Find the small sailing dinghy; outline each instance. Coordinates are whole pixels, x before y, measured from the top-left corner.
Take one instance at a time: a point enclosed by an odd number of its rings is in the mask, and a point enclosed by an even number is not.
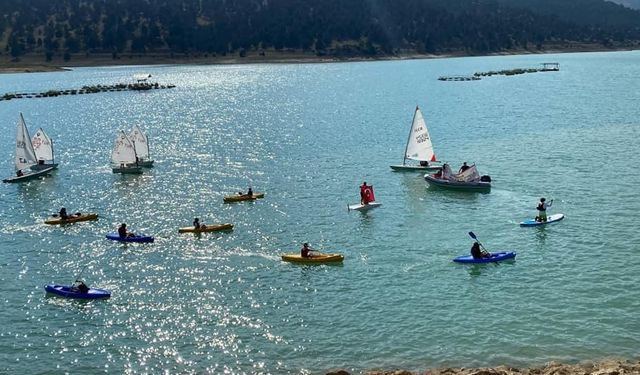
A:
[[[135,145],[126,135],[123,131],[119,131],[114,142],[114,147],[112,151],[111,160],[113,165],[112,170],[113,173],[130,174],[142,174],[142,168],[137,163],[137,157]]]
[[[53,140],[46,134],[42,128],[39,128],[38,130],[31,140],[37,159],[38,163],[30,168],[33,170],[40,170],[45,169],[50,167],[57,168],[59,164],[55,164],[54,157]]]
[[[491,180],[490,176],[480,176],[475,165],[474,164],[464,171],[455,175],[447,163],[445,163],[440,171],[434,175],[425,174],[424,178],[429,185],[439,187],[464,191],[489,192],[491,188]]]
[[[133,142],[135,147],[137,156],[138,164],[141,167],[146,167],[148,168],[153,167],[154,160],[150,158],[149,144],[147,136],[143,133],[139,126],[135,125],[133,129],[129,135],[129,139]]]
[[[46,175],[55,168],[52,166],[35,171],[30,168],[38,163],[37,158],[22,114],[21,112],[17,125],[16,146],[15,165],[16,176],[3,179],[3,182],[8,183],[20,182],[33,179],[42,176]]]
[[[349,211],[354,210],[363,212],[381,206],[381,203],[375,202],[375,197],[372,185],[367,185],[365,181],[360,187],[361,203],[359,204],[347,205]]]
[[[402,165],[391,165],[390,167],[395,171],[436,171],[440,169],[441,165],[432,165],[429,163],[439,163],[436,159],[430,135],[428,131],[426,123],[422,114],[418,106],[416,106],[412,123],[407,142],[403,161]],[[407,164],[407,159],[419,161],[419,164]]]

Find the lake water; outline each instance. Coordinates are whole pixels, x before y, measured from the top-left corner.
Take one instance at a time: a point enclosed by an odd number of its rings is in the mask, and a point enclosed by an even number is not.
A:
[[[15,124],[21,111],[32,134],[42,126],[54,140],[59,170],[49,178],[21,184],[0,184],[0,291],[0,372],[5,373],[263,373],[319,373],[336,367],[356,372],[378,367],[416,369],[449,366],[536,366],[552,360],[569,362],[610,357],[637,358],[639,351],[640,267],[638,217],[640,110],[640,51],[629,52],[540,55],[346,63],[215,66],[172,66],[81,68],[68,72],[1,75],[0,93],[76,88],[86,85],[130,82],[134,73],[150,73],[159,84],[176,84],[174,89],[143,92],[120,92],[0,102],[0,170],[3,178],[13,174]],[[491,174],[494,189],[488,194],[454,192],[428,188],[420,173],[393,173],[388,165],[400,163],[415,105],[423,109],[438,157],[456,167],[464,161],[475,162],[481,174]],[[147,130],[156,166],[139,177],[112,174],[108,160],[117,129],[129,130],[135,123]],[[90,285],[112,290],[111,300],[84,302],[45,297],[43,284],[72,282],[79,272]],[[472,230],[490,251],[517,251],[517,261],[498,265],[469,266],[454,264],[451,258],[469,252]],[[298,251],[304,240],[320,250],[345,254],[343,266],[302,266],[281,262],[281,253]],[[560,62],[560,72],[490,77],[476,82],[440,82],[437,76],[536,66],[543,62]],[[536,202],[541,196],[556,200],[550,213],[565,213],[566,220],[543,228],[520,228],[518,222],[535,215]],[[62,227],[43,225],[43,220],[64,205],[69,211],[98,211],[100,220]],[[196,215],[205,223],[234,222],[234,232],[196,236],[177,233],[177,227],[188,226]],[[131,230],[156,236],[154,244],[119,244],[103,238],[123,221]],[[382,207],[367,214],[346,211],[347,203],[358,203],[361,182],[373,184]],[[249,187],[267,193],[263,200],[223,205],[222,197]]]

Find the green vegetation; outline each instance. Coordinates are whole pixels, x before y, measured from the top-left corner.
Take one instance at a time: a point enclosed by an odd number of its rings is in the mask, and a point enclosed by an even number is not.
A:
[[[635,46],[640,39],[640,12],[602,0],[273,0],[22,0],[0,2],[0,52],[5,59],[26,56],[41,56],[43,62],[58,58],[66,61],[95,54],[108,55],[115,59],[123,56],[157,54],[197,57],[260,54],[278,51],[336,57],[372,57],[411,54],[441,54],[452,53],[475,54],[520,50],[541,50],[573,44],[596,45],[606,47]]]

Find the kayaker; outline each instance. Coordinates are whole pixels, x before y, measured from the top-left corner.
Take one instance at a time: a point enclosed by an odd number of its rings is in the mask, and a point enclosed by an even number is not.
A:
[[[471,254],[474,259],[480,259],[490,257],[491,255],[490,253],[485,251],[481,249],[480,245],[478,242],[474,242],[474,243],[471,248]]]
[[[460,168],[458,172],[459,174],[462,173],[470,168],[471,167],[467,165],[467,162],[463,162],[463,164]]]
[[[199,221],[199,218],[194,218],[193,225],[194,229],[196,229],[196,230],[201,228],[201,225]]]
[[[547,218],[546,209],[552,206],[553,200],[553,199],[547,203],[545,197],[541,198],[540,197],[540,201],[537,206],[538,214],[538,216],[536,216],[536,221],[541,222],[546,222]]]
[[[65,207],[62,207],[59,212],[59,217],[63,220],[64,220],[68,219],[68,215]]]
[[[89,287],[81,280],[76,280],[76,282],[73,286],[72,289],[75,289],[82,293],[86,294],[89,290]]]
[[[252,196],[253,194],[252,188],[250,186],[247,192],[247,194],[248,196]]]
[[[308,243],[303,243],[303,246],[301,250],[301,257],[305,258],[309,258],[313,257],[313,253],[312,255],[311,252],[316,251],[310,248]]]
[[[120,227],[118,229],[118,233],[120,237],[120,238],[133,237],[135,236],[135,234],[131,232],[128,232],[126,228],[126,223],[122,223]]]

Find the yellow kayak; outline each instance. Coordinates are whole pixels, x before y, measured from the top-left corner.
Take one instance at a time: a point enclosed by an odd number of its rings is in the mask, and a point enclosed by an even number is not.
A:
[[[98,214],[92,213],[80,213],[78,214],[74,214],[70,215],[65,219],[58,217],[53,217],[43,222],[50,225],[65,224],[85,221],[98,220]]]
[[[316,253],[310,257],[302,257],[299,252],[295,254],[286,254],[282,255],[282,260],[284,261],[296,263],[313,264],[332,263],[341,262],[344,260],[344,256],[340,254],[330,254]]]
[[[212,232],[228,230],[232,230],[235,225],[228,223],[222,224],[211,224],[201,225],[201,227],[196,230],[193,226],[180,228],[178,230],[179,233],[193,233]]]
[[[255,193],[251,195],[240,194],[228,196],[224,196],[223,200],[224,202],[225,203],[238,202],[242,201],[253,200],[261,198],[264,198],[265,193]]]

